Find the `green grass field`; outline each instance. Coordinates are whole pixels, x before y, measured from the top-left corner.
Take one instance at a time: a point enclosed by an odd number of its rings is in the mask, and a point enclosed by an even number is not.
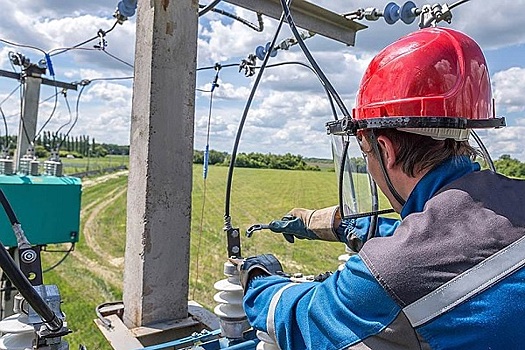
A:
[[[88,158],[89,157],[71,159],[65,158],[61,158],[64,168],[64,173],[67,174],[77,173],[92,170],[101,170],[107,168],[115,167],[129,164],[129,157],[120,155],[107,155],[106,157]]]
[[[121,300],[126,217],[126,196],[127,176],[121,176],[83,189],[80,241],[75,250],[59,267],[45,274],[45,284],[58,284],[63,300],[63,309],[67,315],[68,325],[75,332],[67,337],[72,349],[78,348],[78,344],[84,344],[89,349],[111,349],[94,324],[96,305],[109,301]],[[237,168],[234,173],[230,214],[232,218],[232,224],[243,232],[253,223],[265,223],[281,217],[294,207],[317,208],[337,204],[337,180],[334,172],[295,171]],[[211,166],[206,184],[202,178],[202,166],[194,165],[194,172],[191,233],[190,297],[211,310],[215,307],[213,283],[224,278],[223,265],[227,258],[226,237],[223,229],[224,201],[227,167]],[[343,244],[300,240],[293,244],[286,242],[281,235],[259,230],[251,239],[243,237],[242,242],[243,256],[272,252],[279,258],[288,272],[301,272],[307,274],[315,274],[336,268],[338,264],[337,257],[345,252]],[[43,253],[44,269],[60,259],[60,253]]]

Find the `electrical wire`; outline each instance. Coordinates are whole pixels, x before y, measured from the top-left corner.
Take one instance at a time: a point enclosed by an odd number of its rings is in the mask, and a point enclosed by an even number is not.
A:
[[[59,127],[55,133],[55,136],[58,136],[60,130],[66,126],[71,123],[72,119],[72,113],[69,102],[67,98],[67,93],[64,92],[63,94],[65,102],[68,112],[69,118],[68,122]],[[62,145],[63,139],[57,148],[57,150],[59,150],[61,145]]]
[[[334,99],[345,118],[351,118],[351,116],[339,95],[316,62],[313,56],[312,56],[298,30],[292,17],[289,6],[285,0],[280,0],[281,5],[288,24],[294,36],[306,57],[319,76]],[[371,218],[371,223],[369,229],[368,236],[372,236],[375,234],[375,230],[377,226],[378,213],[374,208],[375,214]],[[372,193],[376,187],[375,181],[371,179],[370,184]],[[354,188],[354,182],[351,172],[350,175],[349,179],[351,188]],[[343,171],[344,167],[345,158],[343,158],[341,166],[341,171]],[[375,202],[377,202],[377,192],[375,198],[371,199]],[[342,215],[344,208],[340,207],[340,211]],[[341,193],[342,188],[338,189]],[[273,43],[270,47],[274,47]]]
[[[102,78],[84,79],[82,81],[92,82],[95,81],[108,81],[123,80],[134,79],[134,76],[126,76],[124,77],[116,77]]]
[[[51,95],[45,99],[40,101],[39,100],[39,105],[40,105],[50,100],[56,96],[61,93],[61,91],[57,91],[56,94]],[[19,116],[19,113],[15,113],[17,114],[12,114],[7,116],[7,118],[16,117],[14,116]]]
[[[74,249],[75,247],[75,243],[71,243],[71,247],[68,250],[64,251],[55,251],[45,250],[43,251],[50,252],[64,252],[65,254],[63,257],[54,264],[51,266],[43,270],[42,273],[46,273],[56,268],[62,264]]]
[[[237,63],[232,63],[228,64],[221,64],[221,67],[224,68],[235,67],[239,67],[239,64]],[[207,70],[214,69],[217,67],[215,66],[204,66],[206,67],[201,67],[196,69],[196,71]]]
[[[38,314],[51,332],[56,332],[62,329],[63,321],[58,317],[37,292],[8,253],[6,249],[0,249],[0,265],[2,270],[19,292],[29,304]],[[0,202],[12,225],[19,223],[11,205],[5,196],[4,192],[0,188]]]
[[[113,77],[105,78],[83,79],[80,83],[82,86],[77,97],[75,111],[75,117],[73,123],[64,136],[57,147],[57,149],[60,149],[64,141],[65,141],[76,124],[78,120],[79,114],[79,105],[81,96],[85,88],[89,84],[94,81],[107,81],[122,80],[133,79],[133,76],[129,76],[125,77]],[[65,101],[70,117],[71,117],[71,109],[67,98],[67,94],[64,94]],[[57,135],[60,130],[71,122],[71,118],[68,122],[62,126],[57,130]]]
[[[77,97],[76,104],[75,114],[75,118],[71,126],[68,130],[64,137],[61,141],[57,148],[59,149],[62,145],[64,141],[64,139],[65,141],[76,124],[78,120],[79,112],[79,105],[81,96],[84,90],[87,85],[83,85]]]
[[[201,209],[201,215],[200,220],[198,241],[197,245],[196,268],[196,273],[194,282],[194,286],[192,294],[192,299],[195,300],[195,294],[196,288],[199,278],[200,267],[199,262],[201,244],[203,233],[203,223],[204,219],[206,198],[207,190],[207,179],[209,146],[211,127],[211,122],[213,106],[213,100],[214,92],[215,88],[219,86],[217,82],[219,74],[221,68],[217,68],[216,64],[215,68],[218,69],[213,82],[212,83],[212,87],[210,91],[209,90],[210,96],[208,115],[207,123],[206,142],[205,151],[203,159],[203,197]]]
[[[86,40],[82,41],[82,42],[70,47],[61,49],[59,48],[53,49],[48,52],[49,56],[55,56],[77,48],[86,44],[90,42],[100,38],[100,36],[97,32],[97,35]],[[102,31],[103,35],[104,36],[113,30],[119,22],[118,20],[117,20],[110,29],[106,30],[107,31]]]
[[[286,2],[286,0],[280,0],[286,20],[294,36],[302,50],[305,56],[324,84],[334,99],[342,113],[346,117],[350,117],[350,114],[347,109],[339,95],[335,89],[317,63],[308,49],[297,28],[291,14],[289,6]],[[269,46],[273,47],[274,45]]]
[[[33,143],[37,141],[36,140],[40,135],[43,130],[51,120],[53,117],[57,107],[58,101],[58,93],[59,95],[58,89],[56,85],[54,85],[55,91],[54,98],[55,96],[54,104],[52,110],[50,114],[46,120],[40,128],[35,135],[34,140],[33,138]],[[65,89],[61,91],[63,92]]]
[[[199,18],[201,16],[202,16],[211,10],[214,9],[217,4],[220,3],[221,0],[213,0],[211,3],[206,6],[201,10],[198,13]],[[199,3],[199,7],[201,6]]]
[[[471,0],[461,0],[449,6],[449,10],[453,10],[452,9],[469,1]]]
[[[21,83],[13,89],[4,100],[3,99],[1,103],[0,101],[0,106],[8,100],[21,86],[22,85]]]
[[[262,32],[264,29],[264,24],[261,13],[257,13],[258,25],[256,25],[247,20],[228,12],[221,9],[212,8],[210,11],[220,14],[233,19],[245,25],[258,32]],[[204,5],[199,5],[200,8],[204,8],[206,6]]]
[[[20,85],[20,102],[21,100],[20,107],[20,116],[21,124],[23,131],[28,143],[31,144],[32,142],[31,138],[30,138],[27,130],[25,125],[25,121],[23,115],[22,105],[22,101],[24,101],[25,90],[22,87],[22,85]],[[18,151],[22,151],[24,150],[20,150]]]
[[[105,54],[121,63],[122,63],[133,69],[134,67],[133,65],[108,52],[105,48],[104,50],[99,50],[101,51],[105,53]]]
[[[98,318],[107,328],[111,328],[113,327],[111,321],[103,316],[100,310],[104,307],[108,306],[121,305],[123,304],[123,301],[116,301],[114,302],[107,302],[97,305],[95,309],[95,312]]]
[[[46,52],[44,50],[35,46],[30,45],[22,44],[17,43],[3,39],[0,38],[0,42],[6,43],[6,44],[14,46],[19,47],[27,48],[36,50],[44,54],[45,56]]]
[[[9,137],[7,121],[6,117],[3,110],[0,105],[0,112],[2,116],[4,124],[5,130],[5,144],[4,146],[7,151],[9,148]],[[3,149],[2,150],[3,152]]]
[[[244,109],[239,125],[234,143],[228,171],[225,201],[225,212],[224,216],[225,222],[225,229],[228,229],[231,224],[230,221],[230,209],[231,191],[233,176],[233,174],[238,147],[243,128],[256,91],[270,57],[271,50],[268,50],[265,56],[254,82]],[[280,18],[276,31],[269,47],[274,47],[283,24],[285,17],[283,12]]]

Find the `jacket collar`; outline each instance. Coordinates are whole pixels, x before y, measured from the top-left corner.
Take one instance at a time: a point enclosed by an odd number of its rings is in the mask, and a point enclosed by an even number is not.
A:
[[[423,211],[425,203],[439,191],[443,187],[469,173],[480,170],[480,166],[477,162],[472,162],[468,156],[457,156],[446,160],[426,174],[417,184],[409,196],[401,212],[401,219],[412,213]]]

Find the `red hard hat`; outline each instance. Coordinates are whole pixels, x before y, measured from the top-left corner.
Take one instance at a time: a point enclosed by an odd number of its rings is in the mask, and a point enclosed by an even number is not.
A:
[[[451,29],[433,27],[419,30],[404,37],[383,49],[370,63],[362,79],[351,121],[346,122],[348,129],[385,128],[397,128],[438,138],[450,138],[464,139],[467,129],[474,128],[500,127],[505,125],[504,118],[495,118],[491,107],[492,99],[490,79],[484,55],[476,42],[464,34]]]

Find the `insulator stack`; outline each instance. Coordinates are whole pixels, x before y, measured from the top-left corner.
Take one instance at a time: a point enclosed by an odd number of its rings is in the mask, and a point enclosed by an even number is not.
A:
[[[62,162],[49,160],[44,162],[44,172],[46,175],[59,177],[63,175],[63,166]]]
[[[39,168],[40,162],[32,158],[21,158],[20,161],[19,168],[18,172],[27,175],[38,176],[39,174]]]
[[[221,335],[228,338],[233,339],[242,338],[244,332],[250,328],[247,318],[242,306],[243,292],[242,288],[240,284],[239,275],[236,266],[229,262],[224,263],[224,273],[228,278],[219,281],[214,284],[214,288],[219,291],[214,297],[214,300],[220,304],[215,307],[214,312],[220,319]]]
[[[0,174],[7,175],[13,175],[14,173],[14,163],[12,159],[0,159]]]

